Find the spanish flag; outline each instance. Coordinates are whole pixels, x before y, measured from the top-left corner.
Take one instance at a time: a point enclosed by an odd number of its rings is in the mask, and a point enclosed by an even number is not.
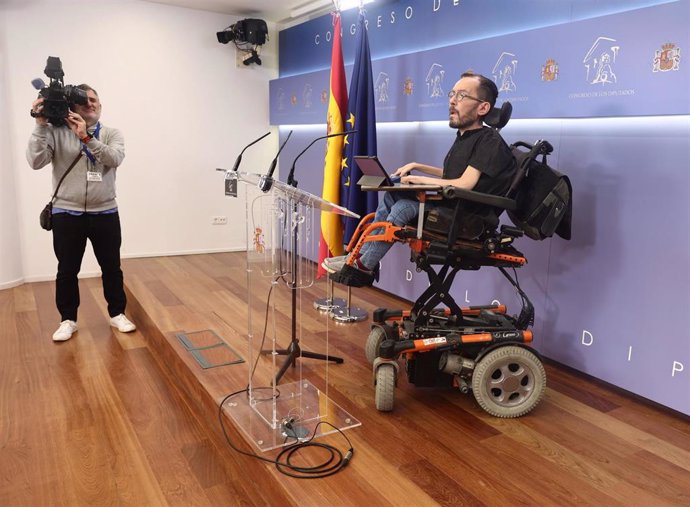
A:
[[[327,117],[327,135],[346,131],[344,118],[347,111],[347,90],[341,43],[341,24],[340,13],[336,12],[334,16],[334,22],[331,71],[330,76],[330,94]],[[345,136],[336,136],[327,139],[322,197],[325,200],[336,204],[340,202],[340,187],[341,171],[345,163],[343,147],[347,141]],[[329,212],[321,212],[321,233],[319,247],[319,256],[317,277],[323,276],[325,272],[320,263],[326,258],[343,254],[343,228],[340,216]]]

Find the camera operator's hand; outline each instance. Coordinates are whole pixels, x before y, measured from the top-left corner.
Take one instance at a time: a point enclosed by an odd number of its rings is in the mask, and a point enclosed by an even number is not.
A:
[[[70,110],[66,119],[67,124],[71,130],[75,133],[80,140],[87,136],[87,128],[86,123],[82,116]]]
[[[43,101],[44,101],[43,97],[39,97],[32,103],[31,112],[35,119],[37,125],[47,125],[48,121],[46,117],[40,116],[34,116],[40,113],[43,109]]]

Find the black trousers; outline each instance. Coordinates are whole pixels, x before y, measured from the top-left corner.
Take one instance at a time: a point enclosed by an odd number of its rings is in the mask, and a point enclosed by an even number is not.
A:
[[[86,214],[75,216],[65,213],[53,214],[53,248],[58,261],[58,270],[56,280],[56,304],[62,320],[70,320],[77,321],[77,312],[80,302],[78,276],[86,246],[87,238],[91,242],[94,253],[102,272],[103,293],[108,305],[108,312],[111,317],[124,313],[126,305],[126,298],[123,285],[123,276],[120,264],[121,231],[118,213],[94,215]]]

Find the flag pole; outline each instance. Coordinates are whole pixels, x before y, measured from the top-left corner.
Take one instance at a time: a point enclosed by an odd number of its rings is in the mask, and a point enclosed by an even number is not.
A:
[[[342,52],[340,29],[340,0],[332,0],[335,10],[333,14],[334,34],[331,56],[330,91],[327,121],[327,133],[332,134],[345,131],[345,115],[347,111],[347,93]],[[324,177],[323,198],[334,203],[340,203],[340,183],[345,139],[338,137],[327,143],[326,158],[324,168]],[[317,279],[326,273],[321,264],[326,257],[342,255],[343,233],[343,226],[339,216],[329,214],[325,218],[322,211],[321,224],[321,236],[319,244],[319,256],[317,268]],[[328,276],[327,297],[315,300],[313,304],[317,310],[330,311],[337,307],[345,305],[345,300],[333,297],[333,283]]]
[[[371,63],[371,57],[365,25],[364,2],[360,1],[360,10],[357,23],[357,32],[354,63],[350,85],[350,92],[347,102],[346,124],[356,133],[346,139],[340,182],[340,205],[362,216],[374,211],[378,204],[378,196],[376,192],[364,193],[356,186],[361,174],[354,161],[356,155],[376,156],[376,133],[375,104]],[[351,308],[352,299],[351,288],[348,287],[346,304],[330,312],[332,317],[342,322],[355,322],[367,318],[367,313],[358,308]],[[357,223],[348,218],[344,223],[343,244],[349,244],[357,228]],[[339,6],[340,1],[334,0],[334,5]]]
[[[316,310],[322,311],[326,311],[331,312],[343,307],[346,305],[346,301],[341,298],[334,298],[333,295],[334,288],[334,284],[333,280],[329,277],[327,277],[327,294],[325,298],[319,298],[314,301],[313,305]]]
[[[346,323],[355,322],[366,320],[368,316],[368,312],[358,307],[352,307],[352,287],[347,285],[347,300],[346,305],[333,308],[329,314],[331,318],[337,321]]]

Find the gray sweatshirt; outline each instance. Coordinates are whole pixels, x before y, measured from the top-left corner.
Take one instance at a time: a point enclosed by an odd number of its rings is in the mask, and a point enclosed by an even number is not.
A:
[[[117,207],[115,182],[117,168],[124,160],[124,138],[119,130],[104,126],[102,122],[98,140],[94,138],[86,144],[96,161],[95,166],[84,154],[61,184],[53,207],[77,211],[98,212]],[[75,134],[66,126],[60,127],[36,125],[28,144],[26,155],[30,166],[35,170],[41,169],[51,162],[53,167],[52,173],[53,193],[62,176],[70,166],[81,149],[81,143]],[[87,181],[87,171],[100,173],[102,181]],[[92,133],[95,127],[90,127],[88,133]]]

